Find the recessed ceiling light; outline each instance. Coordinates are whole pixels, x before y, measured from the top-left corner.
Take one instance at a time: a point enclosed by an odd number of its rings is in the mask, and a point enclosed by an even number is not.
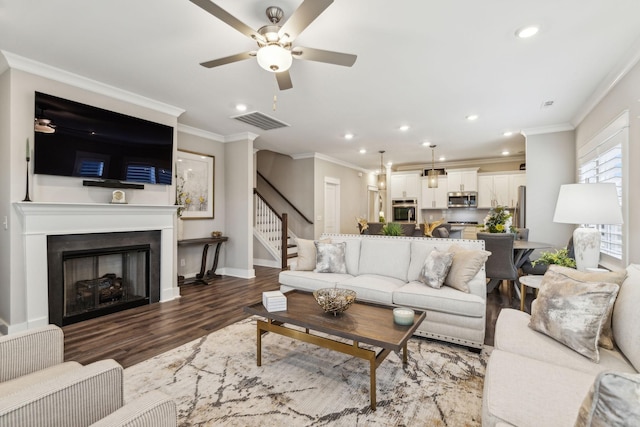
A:
[[[431,145],[432,144],[428,141],[425,141],[420,144],[425,147],[430,147]]]
[[[509,151],[505,150],[500,153],[505,156],[510,154]]]
[[[406,131],[411,127],[408,125],[404,125],[400,126],[399,130],[404,132],[405,131]]]
[[[344,136],[345,139],[350,140],[354,138],[354,134],[350,133],[346,133]]]
[[[439,161],[444,161],[446,160],[445,156],[440,156],[439,159]]]
[[[529,26],[528,26],[518,29],[515,33],[517,37],[522,38],[528,38],[533,36],[538,33],[540,27],[533,25]]]
[[[365,154],[367,152],[366,149],[363,148],[359,150],[360,154]]]
[[[513,132],[509,131],[507,131],[502,134],[506,137],[512,136],[513,134]]]
[[[386,165],[388,167],[390,167],[394,164],[390,161],[388,161]]]
[[[237,111],[241,111],[242,112],[247,110],[247,106],[244,104],[237,104],[235,108],[236,108]]]
[[[478,115],[474,114],[466,116],[466,119],[470,121],[474,121],[478,119],[479,117]]]

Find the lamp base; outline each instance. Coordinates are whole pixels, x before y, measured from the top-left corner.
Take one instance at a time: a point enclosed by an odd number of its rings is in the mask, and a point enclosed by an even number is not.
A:
[[[580,228],[575,229],[573,235],[573,240],[577,270],[584,271],[589,268],[597,268],[599,263],[601,238],[600,231],[596,228],[578,227]]]

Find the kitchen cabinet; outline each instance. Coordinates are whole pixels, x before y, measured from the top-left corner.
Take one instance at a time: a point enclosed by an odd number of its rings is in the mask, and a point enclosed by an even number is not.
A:
[[[421,194],[420,178],[419,173],[398,173],[396,174],[392,174],[390,180],[390,191],[392,199],[418,199]]]
[[[428,188],[428,178],[424,176],[421,180],[421,190],[420,209],[448,209],[448,199],[447,195],[448,191],[447,182],[448,178],[443,175],[438,175],[438,188]]]
[[[448,192],[463,192],[478,191],[477,172],[478,168],[473,168],[469,169],[451,169],[447,170]]]
[[[501,173],[499,174],[483,174],[478,176],[478,208],[491,208],[499,205],[509,207],[514,207],[517,202],[518,186],[526,184],[526,175],[523,173]]]

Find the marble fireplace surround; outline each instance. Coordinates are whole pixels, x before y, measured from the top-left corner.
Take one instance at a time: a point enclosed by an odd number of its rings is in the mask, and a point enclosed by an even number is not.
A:
[[[180,296],[175,273],[175,253],[174,224],[176,209],[173,205],[118,205],[114,204],[18,202],[14,204],[22,217],[26,292],[26,301],[27,329],[49,324],[48,299],[47,253],[47,235],[55,235],[157,230],[161,230],[160,285],[160,302],[171,300]]]

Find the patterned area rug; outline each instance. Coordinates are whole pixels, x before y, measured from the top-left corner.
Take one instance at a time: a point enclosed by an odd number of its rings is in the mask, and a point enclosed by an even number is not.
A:
[[[125,400],[128,401],[149,390],[158,389],[176,399],[180,426],[396,426],[480,426],[483,379],[490,348],[477,355],[465,348],[416,337],[409,339],[409,363],[403,367],[401,353],[393,353],[377,368],[377,411],[372,411],[369,406],[369,364],[365,361],[275,334],[268,334],[263,338],[262,367],[256,366],[256,330],[254,318],[249,318],[126,369],[125,374]]]

